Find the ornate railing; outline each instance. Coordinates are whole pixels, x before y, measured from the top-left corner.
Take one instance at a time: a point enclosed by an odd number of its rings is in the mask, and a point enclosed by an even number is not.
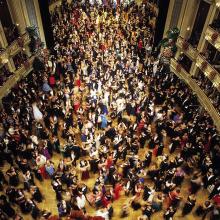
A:
[[[195,80],[191,78],[189,74],[182,68],[180,64],[179,65],[175,59],[171,59],[171,64],[170,66],[172,71],[181,79],[185,81],[196,94],[200,103],[209,114],[212,118],[218,130],[220,131],[220,116],[216,109],[214,107],[210,100],[203,91],[198,85]]]
[[[180,49],[182,51],[193,60],[195,60],[198,54],[198,52],[196,48],[195,48],[188,42],[180,36],[179,36],[177,40],[177,44],[176,42],[177,45]]]
[[[196,63],[196,64],[200,69],[210,80],[217,89],[219,92],[220,90],[220,73],[214,68],[213,67],[205,58],[205,57],[200,54],[197,56]]]
[[[205,39],[210,43],[218,50],[220,51],[220,33],[219,35],[218,31],[215,30],[209,26],[208,27],[205,34]]]
[[[26,46],[30,41],[28,33],[25,33],[25,34],[21,36],[11,43],[5,50],[0,53],[0,64],[6,60],[7,60],[12,57],[24,48],[24,46]]]
[[[13,88],[16,83],[22,78],[26,76],[32,69],[32,66],[35,56],[32,56],[23,64],[22,65],[12,76],[8,78],[6,82],[4,83],[2,87],[0,87],[0,100],[10,92],[11,88]]]

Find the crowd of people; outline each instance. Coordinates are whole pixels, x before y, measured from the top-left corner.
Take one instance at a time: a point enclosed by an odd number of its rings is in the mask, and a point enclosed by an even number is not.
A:
[[[4,84],[13,73],[8,70],[4,65],[0,70],[0,87],[4,85]]]
[[[220,115],[220,94],[217,88],[213,85],[212,81],[210,81],[210,79],[206,77],[203,73],[199,72],[195,78],[194,76],[194,78],[201,89],[202,89],[212,102],[212,103],[215,108],[219,113]]]
[[[156,6],[149,1],[138,4],[134,1],[130,1],[125,5],[120,5],[120,1],[104,1],[74,1],[70,4],[65,1],[50,15],[53,25],[55,44],[54,50],[49,53],[44,52],[43,70],[32,73],[20,82],[3,101],[4,107],[0,114],[0,165],[9,168],[0,173],[0,219],[21,219],[27,213],[34,219],[97,219],[126,218],[134,219],[134,213],[140,209],[142,213],[137,219],[149,219],[159,212],[162,219],[171,220],[178,210],[183,217],[191,213],[194,207],[195,214],[203,219],[208,215],[211,220],[217,220],[220,216],[220,196],[219,161],[220,157],[219,142],[219,135],[209,115],[200,107],[196,97],[185,84],[169,71],[169,67],[161,62],[158,54],[152,49],[157,11]],[[41,191],[45,179],[49,179],[54,192],[59,216],[46,210],[41,210],[38,205],[45,198]],[[126,202],[120,204],[121,213],[116,217],[114,203],[126,196]],[[199,204],[197,196],[199,190],[207,191],[208,197],[204,199],[204,204]],[[188,182],[187,198],[182,197],[183,182]],[[91,178],[95,179],[92,186],[86,184]],[[58,164],[54,163],[54,158],[59,158]],[[134,212],[128,212],[131,208]]]

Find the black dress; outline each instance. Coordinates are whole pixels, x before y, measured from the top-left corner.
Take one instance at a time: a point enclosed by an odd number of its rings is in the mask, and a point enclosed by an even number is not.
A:
[[[144,185],[143,199],[145,201],[148,199],[151,194],[151,189],[149,187],[145,186]]]
[[[0,204],[0,206],[1,210],[6,214],[7,214],[8,217],[11,218],[15,215],[15,211],[14,210],[10,205],[10,203],[5,200],[5,202],[4,200],[2,204]]]
[[[190,199],[192,198],[188,197],[187,201],[184,206],[183,208],[182,215],[184,216],[190,213],[195,205],[196,200],[194,199]]]
[[[141,207],[140,203],[136,202],[137,201],[132,201],[131,206],[135,211],[141,208]]]

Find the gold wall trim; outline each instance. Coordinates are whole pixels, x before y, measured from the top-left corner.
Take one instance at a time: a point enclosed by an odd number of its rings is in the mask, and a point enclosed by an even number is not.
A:
[[[17,39],[10,44],[4,51],[0,53],[0,60],[4,59],[8,59],[12,57],[20,51],[22,50],[22,48],[26,46],[30,41],[30,39],[28,33],[24,33],[26,34],[23,34],[20,38],[23,43],[23,47],[19,46],[18,39]]]
[[[211,44],[219,51],[220,51],[220,33],[219,33],[215,30],[209,26],[208,27],[205,33],[205,39]],[[216,36],[216,40],[215,38]]]
[[[192,90],[194,92],[195,92],[198,98],[198,100],[200,103],[209,114],[213,120],[213,121],[216,126],[218,131],[220,131],[220,115],[212,104],[210,100],[203,91],[198,85],[195,80],[190,77],[189,73],[188,73],[182,68],[180,68],[180,71],[177,71],[179,65],[175,59],[171,59],[171,65],[170,63],[171,71],[173,72],[181,79],[185,81]]]
[[[217,89],[220,93],[220,73],[214,68],[212,66],[205,58],[205,57],[200,54],[197,56],[196,63],[196,64],[204,74],[205,75],[206,75]]]
[[[193,60],[196,60],[196,58],[198,54],[198,52],[196,48],[195,48],[182,37],[180,35],[177,40],[177,44],[176,42],[177,45],[180,49],[185,54],[190,58]],[[184,47],[186,43],[188,44],[188,48],[184,49]]]
[[[10,77],[8,79],[0,89],[0,100],[10,92],[11,88],[13,88],[16,83],[21,79],[29,74],[32,69],[33,69],[32,66],[35,56],[33,56],[28,59],[28,61],[29,65],[25,67],[24,64]]]

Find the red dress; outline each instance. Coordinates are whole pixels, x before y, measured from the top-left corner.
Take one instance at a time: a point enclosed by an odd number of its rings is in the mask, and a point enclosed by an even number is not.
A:
[[[87,170],[82,172],[81,180],[86,180],[90,178],[89,171]]]
[[[142,40],[139,40],[138,44],[138,48],[140,51],[143,47],[143,43]]]
[[[80,107],[80,103],[78,101],[74,103],[74,109],[76,113]]]
[[[158,150],[158,146],[156,146],[153,150],[153,156],[155,156],[156,158]]]
[[[106,167],[106,169],[108,169],[112,166],[113,162],[113,161],[112,157],[108,157],[110,158],[107,158]]]
[[[171,191],[173,192],[170,192],[168,197],[167,200],[167,208],[169,208],[172,204],[172,202],[180,195],[175,191]]]
[[[49,79],[49,83],[52,88],[55,84],[55,77],[54,76],[50,76]]]
[[[138,125],[137,131],[140,135],[142,129],[144,128],[145,123],[144,119],[143,121],[142,119]]]
[[[80,87],[81,85],[81,81],[82,80],[78,79],[76,81],[76,86]]]
[[[47,173],[46,172],[45,166],[44,165],[39,168],[40,173],[44,179],[48,179],[49,178]]]
[[[215,195],[213,198],[213,200],[216,204],[220,205],[220,195]]]
[[[117,183],[115,186],[114,191],[115,197],[114,195],[114,200],[118,200],[120,196],[120,191],[121,193],[122,188],[121,184]]]

